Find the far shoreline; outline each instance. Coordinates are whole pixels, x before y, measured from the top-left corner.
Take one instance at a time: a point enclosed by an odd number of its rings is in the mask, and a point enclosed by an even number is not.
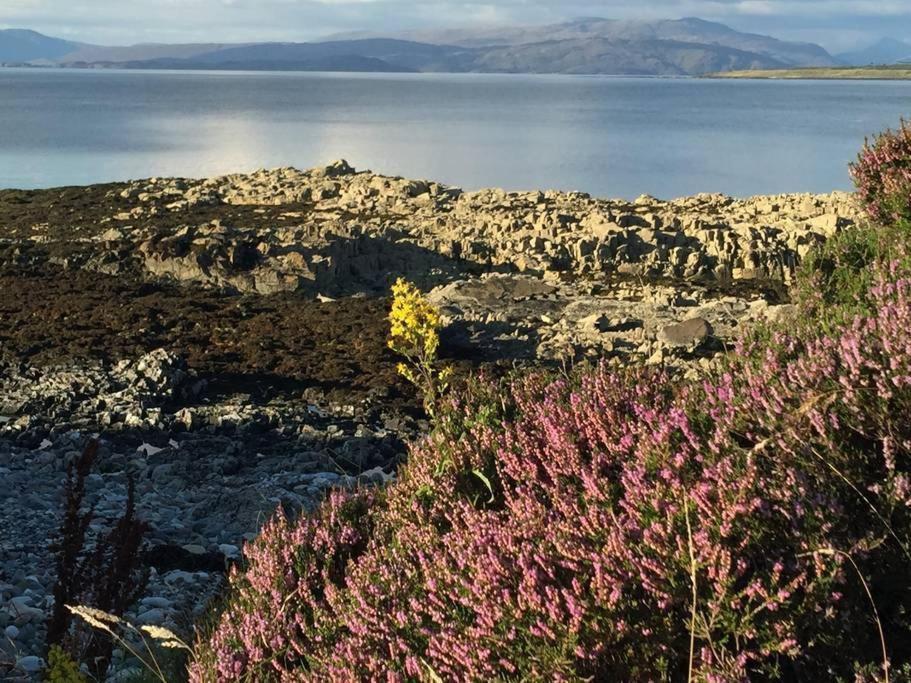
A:
[[[712,79],[751,80],[833,80],[856,81],[896,81],[911,80],[911,64],[896,66],[889,65],[858,67],[815,67],[763,70],[739,70],[707,74],[701,78]]]
[[[894,81],[911,80],[911,63],[906,67],[800,67],[791,69],[749,70],[738,70],[700,74],[661,74],[582,72],[577,73],[537,71],[406,71],[323,69],[237,68],[161,68],[130,66],[125,64],[73,65],[12,63],[0,63],[0,71],[62,72],[77,73],[125,73],[235,75],[305,75],[337,77],[353,76],[358,77],[496,77],[589,79],[594,78],[634,80],[679,81],[732,80],[834,80],[857,81]]]

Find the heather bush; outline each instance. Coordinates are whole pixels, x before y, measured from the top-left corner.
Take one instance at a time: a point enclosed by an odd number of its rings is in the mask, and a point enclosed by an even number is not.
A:
[[[347,494],[335,491],[327,500],[317,515],[290,522],[281,512],[265,525],[259,537],[245,548],[246,571],[240,573],[235,567],[231,573],[232,595],[218,619],[217,626],[208,642],[198,644],[190,679],[198,681],[272,680],[297,675],[302,678],[314,667],[312,657],[331,642],[334,619],[329,601],[335,592],[343,588],[349,563],[363,554],[371,533],[369,511],[378,493]]]
[[[856,162],[851,165],[851,171],[860,199],[871,218],[878,223],[886,224],[905,219],[911,219],[911,126],[903,120],[897,130],[888,130],[874,137],[872,142],[867,140]]]
[[[911,255],[907,246],[911,237],[911,126],[903,120],[897,131],[888,130],[865,142],[856,162],[851,165],[851,173],[857,187],[857,197],[872,222],[838,234],[813,250],[799,270],[795,294],[804,309],[803,321],[806,325],[828,333],[852,320],[855,315],[871,313],[871,293],[877,264],[897,262],[904,268],[911,268]]]
[[[867,311],[825,334],[810,331],[742,341],[728,370],[698,385],[683,385],[647,369],[619,372],[603,367],[568,379],[536,374],[501,385],[483,382],[441,409],[435,432],[414,447],[397,483],[383,493],[333,494],[317,516],[293,521],[278,516],[246,551],[247,568],[232,575],[228,604],[212,634],[201,640],[192,680],[612,680],[877,679],[885,675],[884,646],[893,671],[911,660],[908,593],[911,487],[911,278],[898,262],[875,267],[865,299]]]

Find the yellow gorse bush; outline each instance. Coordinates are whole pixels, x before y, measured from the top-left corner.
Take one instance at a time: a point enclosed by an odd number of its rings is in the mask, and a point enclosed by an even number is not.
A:
[[[437,368],[437,356],[440,342],[439,331],[442,326],[440,311],[426,299],[415,285],[401,278],[392,286],[393,301],[390,316],[390,337],[388,341],[388,347],[405,358],[405,362],[398,364],[398,372],[421,390],[424,395],[424,404],[429,414],[433,415],[435,406],[442,393],[446,390],[452,370],[448,367]]]

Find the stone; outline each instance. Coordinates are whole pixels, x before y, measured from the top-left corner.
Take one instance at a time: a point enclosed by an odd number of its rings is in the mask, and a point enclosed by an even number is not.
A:
[[[137,618],[137,623],[144,625],[161,625],[165,620],[165,614],[163,610],[159,608],[152,608],[140,613]]]
[[[172,601],[166,598],[157,596],[152,596],[150,597],[142,598],[140,602],[143,606],[151,608],[166,609],[171,608],[173,604]]]
[[[646,360],[646,365],[660,365],[664,363],[665,359],[665,354],[663,350],[659,348]]]
[[[45,668],[45,661],[39,657],[32,655],[21,658],[17,660],[17,668],[31,674],[36,674]]]
[[[331,163],[323,169],[323,174],[328,177],[336,177],[355,174],[355,171],[346,160],[342,159]]]
[[[603,314],[596,313],[582,319],[579,323],[583,330],[593,333],[601,333],[606,332],[612,328],[612,320]]]
[[[695,347],[706,341],[714,332],[710,323],[702,317],[696,317],[684,321],[663,327],[658,335],[658,339],[665,344],[674,347]]]
[[[799,312],[798,306],[791,304],[770,306],[764,311],[765,317],[770,323],[781,323],[795,319]]]
[[[236,545],[230,544],[219,544],[218,549],[226,558],[231,559],[237,559],[240,555],[240,549]]]
[[[835,213],[828,213],[816,217],[810,218],[807,222],[809,228],[820,232],[827,237],[833,236],[841,228],[850,223]]]

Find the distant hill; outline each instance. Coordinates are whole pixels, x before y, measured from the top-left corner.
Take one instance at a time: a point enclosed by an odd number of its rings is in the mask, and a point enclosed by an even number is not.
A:
[[[393,73],[413,72],[414,70],[374,58],[348,54],[335,56],[325,56],[321,55],[293,57],[239,57],[234,59],[227,57],[217,60],[176,59],[164,58],[148,60],[122,62],[108,65],[114,67],[132,69],[203,70],[264,71],[370,72]]]
[[[306,44],[270,44],[226,49],[186,59],[160,59],[129,62],[132,68],[212,69],[264,68],[313,70],[325,65],[328,70],[339,70],[339,62],[357,65],[356,58],[360,58],[370,71],[467,72],[658,75],[684,75],[736,69],[778,68],[787,64],[774,59],[717,45],[704,45],[671,41],[644,40],[636,41],[587,38],[484,48],[469,48],[384,39],[372,39]]]
[[[269,43],[227,47],[191,57],[179,59],[160,59],[136,63],[143,66],[192,69],[211,69],[238,68],[246,64],[250,68],[271,64],[283,69],[295,64],[316,67],[320,65],[332,67],[328,70],[336,70],[348,64],[354,71],[359,66],[365,66],[370,71],[388,71],[393,72],[447,70],[447,66],[458,65],[458,54],[465,53],[465,49],[386,39],[368,39],[347,41],[330,41],[318,43]]]
[[[672,21],[621,21],[593,18],[549,26],[491,28],[479,30],[459,29],[414,32],[393,36],[350,34],[312,43],[185,44],[181,45],[146,44],[127,47],[108,47],[70,43],[23,31],[40,39],[31,53],[16,49],[19,56],[0,60],[43,63],[74,67],[98,67],[190,69],[380,71],[666,75],[699,75],[718,71],[836,65],[836,60],[818,45],[788,42],[754,34],[740,33],[724,25],[692,18]],[[0,31],[0,55],[14,52],[16,37],[8,39]]]
[[[843,64],[856,66],[879,65],[886,65],[911,60],[911,44],[890,38],[883,38],[870,46],[860,50],[838,54],[837,57]]]
[[[605,40],[632,43],[651,41],[666,41],[699,45],[704,48],[718,46],[755,54],[781,64],[808,66],[830,66],[838,63],[824,48],[815,44],[788,42],[762,35],[739,32],[725,25],[696,18],[651,21],[633,20],[615,20],[599,18],[584,18],[555,25],[537,26],[425,30],[397,33],[384,36],[419,42],[477,48],[492,48],[566,41]],[[383,34],[362,33],[331,35],[334,40],[346,40],[379,37]]]
[[[73,52],[81,47],[81,44],[55,38],[48,37],[34,31],[19,29],[0,30],[0,62],[11,62],[16,63],[38,61],[53,61]]]
[[[225,49],[239,46],[235,44],[219,43],[185,44],[164,44],[150,43],[123,47],[113,47],[93,45],[83,45],[77,50],[62,56],[58,61],[63,64],[82,63],[90,64],[115,63],[161,59],[188,59]]]
[[[782,62],[760,55],[716,45],[708,45],[665,40],[623,40],[600,38],[585,38],[491,48],[482,51],[476,55],[471,71],[488,72],[536,73],[552,72],[571,74],[672,75],[694,75],[734,69],[759,69],[780,67]]]

